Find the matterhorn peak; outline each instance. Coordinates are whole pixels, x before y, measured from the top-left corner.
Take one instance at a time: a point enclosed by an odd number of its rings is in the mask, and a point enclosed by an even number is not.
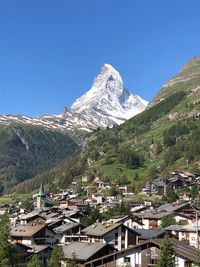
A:
[[[105,80],[103,81],[112,80],[117,80],[121,82],[122,84],[123,82],[119,73],[114,67],[109,64],[105,63],[107,64],[104,64],[100,70],[100,73],[99,74],[94,81],[94,82],[100,80]]]
[[[112,126],[115,124],[120,124],[137,114],[143,111],[146,107],[147,103],[139,97],[130,93],[125,87],[122,79],[118,71],[113,67],[109,64],[104,64],[100,70],[100,72],[94,80],[93,84],[90,90],[86,92],[83,96],[77,99],[72,105],[71,109],[82,114],[92,117],[96,124],[98,122],[100,127]]]

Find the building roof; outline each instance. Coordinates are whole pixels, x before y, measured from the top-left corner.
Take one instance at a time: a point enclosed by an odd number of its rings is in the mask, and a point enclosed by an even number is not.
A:
[[[178,210],[187,206],[188,205],[190,205],[190,203],[186,202],[181,203],[179,202],[174,202],[172,203],[167,203],[163,205],[161,205],[158,209],[159,213],[160,211],[173,212],[174,212]]]
[[[49,245],[26,245],[26,246],[31,249],[28,249],[27,251],[32,253],[37,254],[47,249],[51,249]]]
[[[74,258],[80,261],[86,261],[88,260],[95,254],[99,251],[107,246],[108,247],[111,249],[111,246],[105,243],[97,243],[71,242],[70,244],[63,246],[64,258],[67,259],[74,259]],[[114,247],[113,250],[114,252]]]
[[[134,229],[136,233],[137,232],[140,236],[139,235],[139,239],[148,239],[146,240],[151,239],[161,237],[165,235],[166,231],[166,230],[146,229]]]
[[[123,215],[119,216],[113,217],[106,222],[108,223],[120,223],[118,222],[122,223],[125,222],[125,221],[130,219],[130,216],[128,215]]]
[[[20,217],[21,220],[26,220],[37,216],[38,218],[40,216],[41,217],[43,217],[38,214],[40,213],[38,212],[34,210],[35,211],[30,212],[26,214],[22,214]]]
[[[196,229],[196,224],[190,224],[186,225],[171,225],[165,228],[165,230],[175,231],[184,232],[196,232],[197,228]],[[200,226],[198,226],[198,230],[200,231]]]
[[[185,259],[187,259],[193,263],[199,263],[198,250],[192,246],[186,245],[180,241],[176,239],[172,239],[173,245],[174,245],[175,255]],[[139,248],[142,250],[142,251],[148,248],[157,246],[155,247],[161,248],[163,243],[163,239],[151,239],[140,244],[133,246],[130,247],[126,249],[109,254],[109,256],[115,256],[116,259],[119,256],[117,255],[123,256],[124,251],[125,252],[129,252],[130,250],[130,254],[134,253],[138,247]],[[96,262],[100,260],[102,261],[103,259],[107,258],[107,256],[103,256],[103,257],[92,260],[87,262],[86,264],[89,265],[90,263],[90,266],[95,265]]]
[[[159,187],[165,187],[166,186],[166,182],[159,178],[156,179],[151,183]]]
[[[172,240],[174,247],[175,251],[175,255],[180,256],[187,259],[191,260],[192,262],[199,263],[199,255],[198,257],[199,250],[191,246],[187,245],[184,243],[178,240],[173,238]],[[163,239],[154,239],[150,241],[161,248],[163,243]]]
[[[77,223],[70,222],[66,223],[53,229],[54,232],[59,233],[64,233],[64,232],[69,230],[75,227],[80,225],[80,223]]]
[[[149,211],[144,213],[137,214],[139,213],[133,214],[140,218],[147,219],[156,219],[154,220],[158,219],[157,220],[161,219],[165,216],[169,215],[171,213],[169,212],[158,212],[154,210],[153,211]]]
[[[120,223],[105,223],[101,222],[103,223],[97,222],[99,223],[95,223],[82,230],[82,233],[86,234],[84,235],[95,236],[102,236],[118,227],[122,224]]]
[[[43,224],[30,225],[32,224],[27,224],[25,225],[20,225],[11,229],[10,233],[12,237],[20,237],[18,236],[25,237],[30,237],[32,236],[47,226]]]

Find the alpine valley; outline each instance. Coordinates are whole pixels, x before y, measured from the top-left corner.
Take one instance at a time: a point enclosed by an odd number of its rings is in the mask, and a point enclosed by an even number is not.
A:
[[[200,132],[200,57],[195,57],[182,67],[177,75],[165,83],[148,107],[145,110],[146,102],[139,97],[132,95],[125,89],[122,81],[118,73],[109,65],[104,65],[94,83],[90,91],[74,102],[70,111],[66,110],[66,117],[69,112],[74,112],[89,119],[93,119],[92,124],[99,128],[92,133],[88,134],[80,150],[73,156],[71,160],[65,159],[54,168],[22,183],[9,191],[27,192],[38,187],[42,178],[46,186],[60,187],[64,187],[73,181],[77,181],[81,189],[81,182],[83,177],[87,177],[89,181],[98,176],[104,181],[108,181],[114,184],[130,184],[134,186],[136,191],[139,191],[146,181],[159,177],[164,178],[170,171],[180,169],[189,170],[200,174],[200,144],[199,140]],[[116,124],[121,124],[111,128],[99,129],[108,126],[113,126]]]
[[[126,89],[119,73],[110,64],[105,64],[101,69],[99,74],[95,79],[91,89],[78,99],[74,103],[70,109],[64,108],[63,114],[55,115],[46,115],[39,117],[32,117],[20,115],[0,115],[0,192],[6,192],[12,187],[19,183],[31,178],[54,167],[65,158],[74,155],[83,143],[86,137],[96,129],[102,129],[123,123],[128,119],[141,112],[145,109],[148,103],[137,95],[133,95]]]

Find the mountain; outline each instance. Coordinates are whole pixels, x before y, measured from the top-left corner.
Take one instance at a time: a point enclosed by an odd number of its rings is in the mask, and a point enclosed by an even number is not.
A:
[[[182,67],[177,75],[166,82],[161,89],[154,98],[152,102],[148,105],[151,106],[159,102],[176,92],[181,91],[186,91],[188,94],[196,96],[195,95],[199,97],[200,93],[200,56],[198,56],[193,58],[189,61]]]
[[[55,186],[68,186],[72,180],[80,181],[82,176],[87,176],[91,179],[97,175],[103,180],[121,184],[130,183],[138,191],[141,189],[145,182],[158,176],[163,177],[169,176],[171,171],[179,169],[187,170],[196,172],[200,174],[200,144],[199,140],[200,132],[200,70],[200,57],[197,57],[186,64],[175,77],[166,82],[150,104],[148,108],[120,125],[111,129],[102,130],[98,130],[85,140],[84,147],[69,161],[65,160],[54,169],[23,183],[18,185],[19,192],[25,192],[26,187],[33,189],[36,184],[39,184],[40,178],[46,179],[47,183],[51,182]]]
[[[104,128],[108,126],[111,127],[116,124],[120,124],[124,122],[139,113],[143,111],[147,106],[148,102],[140,98],[139,96],[131,94],[125,87],[122,79],[118,71],[114,69],[111,65],[105,64],[101,69],[99,75],[96,77],[90,90],[88,91],[74,102],[71,108],[74,111],[86,116],[90,117],[94,124],[100,126],[98,127]]]
[[[32,117],[20,115],[0,115],[0,125],[8,125],[15,123],[29,125],[41,126],[47,129],[55,131],[67,132],[69,134],[73,137],[82,133],[90,132],[99,127],[102,128],[111,127],[116,124],[120,124],[126,121],[126,120],[143,111],[147,105],[147,102],[136,95],[131,94],[124,86],[121,76],[111,65],[105,64],[101,69],[100,73],[95,80],[91,89],[81,97],[76,100],[70,109],[64,108],[63,114],[55,115],[46,115],[39,117]]]
[[[20,115],[0,115],[0,194],[3,190],[6,192],[13,186],[48,170],[54,167],[67,157],[67,161],[77,150],[84,141],[88,134],[98,128],[104,128],[113,126],[115,124],[119,124],[145,109],[147,103],[136,95],[132,95],[125,88],[122,80],[118,72],[108,64],[103,66],[90,91],[80,98],[76,100],[71,109],[64,108],[63,114],[55,115],[46,115],[39,117],[32,117]]]

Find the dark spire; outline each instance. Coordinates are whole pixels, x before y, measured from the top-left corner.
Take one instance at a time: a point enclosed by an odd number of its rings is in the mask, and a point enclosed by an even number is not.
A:
[[[43,182],[41,181],[40,187],[39,191],[38,196],[44,197],[45,195],[44,191]]]

